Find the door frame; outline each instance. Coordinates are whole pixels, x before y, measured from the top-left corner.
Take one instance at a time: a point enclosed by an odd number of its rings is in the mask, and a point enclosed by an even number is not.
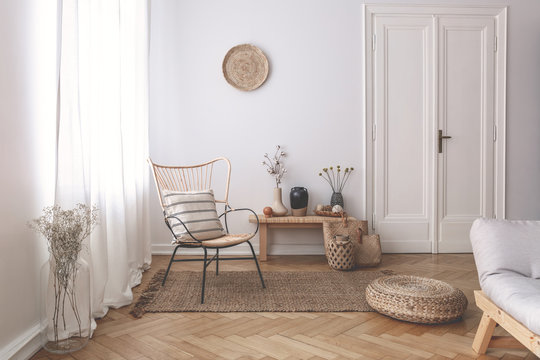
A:
[[[374,52],[377,40],[373,35],[373,18],[378,15],[393,15],[397,16],[418,15],[432,15],[437,22],[437,15],[450,15],[468,17],[490,16],[495,19],[496,46],[497,50],[495,58],[495,84],[494,135],[494,211],[493,218],[502,219],[506,217],[505,211],[506,167],[506,90],[507,34],[507,6],[496,6],[498,7],[465,5],[456,6],[414,5],[365,4],[363,7],[364,15],[364,77],[365,81],[364,96],[364,166],[365,170],[364,175],[364,212],[371,225],[371,231],[376,231],[375,224],[373,196],[374,192],[374,137],[376,133],[376,125],[373,121],[374,105],[374,86],[373,82]],[[436,193],[437,185],[437,173],[432,175],[432,188],[434,192],[432,199],[432,212],[431,217],[434,222],[438,221],[438,211]],[[438,226],[432,226],[430,230],[432,241],[432,253],[438,253]],[[438,68],[433,66],[434,83],[432,96],[436,99],[438,87],[436,72]],[[432,150],[432,171],[438,171],[438,155]],[[433,121],[437,121],[438,103],[435,99],[435,105],[433,109]],[[438,64],[438,51],[433,52],[433,63]],[[433,144],[428,144],[429,148],[435,149],[436,136],[433,136]],[[385,246],[385,252],[396,252],[391,247]],[[433,42],[438,41],[438,36],[433,36]],[[435,33],[438,27],[434,27]]]

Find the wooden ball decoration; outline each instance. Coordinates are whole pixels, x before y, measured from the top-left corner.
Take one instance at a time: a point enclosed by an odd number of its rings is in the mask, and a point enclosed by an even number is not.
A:
[[[273,211],[274,210],[270,207],[266,207],[263,209],[263,213],[268,219],[268,217],[272,217]]]
[[[338,205],[336,205],[332,208],[332,212],[334,213],[338,213],[343,212],[343,210],[342,206]]]

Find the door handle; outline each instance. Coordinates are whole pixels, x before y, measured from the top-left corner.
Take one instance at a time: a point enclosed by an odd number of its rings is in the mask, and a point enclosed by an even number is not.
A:
[[[442,134],[442,130],[438,130],[438,153],[442,153],[442,140],[445,139],[449,139],[453,137],[449,136],[443,136]]]

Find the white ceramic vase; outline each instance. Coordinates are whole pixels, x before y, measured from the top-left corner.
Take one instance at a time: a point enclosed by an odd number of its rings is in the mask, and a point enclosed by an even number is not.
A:
[[[274,188],[273,193],[272,214],[274,216],[283,216],[287,215],[288,211],[288,210],[284,205],[282,202],[282,189],[280,188]]]

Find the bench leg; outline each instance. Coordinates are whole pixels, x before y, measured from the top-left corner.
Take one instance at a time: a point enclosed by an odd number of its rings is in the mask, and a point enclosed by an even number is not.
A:
[[[260,224],[259,233],[259,259],[262,263],[263,262],[267,261],[267,229],[268,227],[266,223],[262,223]]]
[[[479,354],[485,354],[487,350],[489,343],[495,329],[496,323],[486,312],[484,312],[477,331],[473,342],[472,347],[475,352]]]

